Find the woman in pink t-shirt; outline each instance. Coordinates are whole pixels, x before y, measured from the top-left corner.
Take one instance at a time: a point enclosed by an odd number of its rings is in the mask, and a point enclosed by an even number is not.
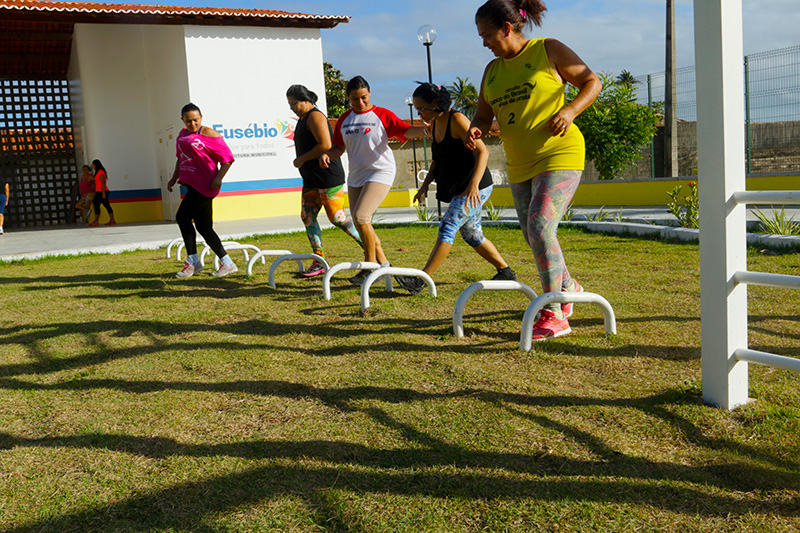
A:
[[[370,104],[370,86],[363,77],[357,76],[348,82],[345,92],[352,108],[338,119],[333,138],[333,147],[320,157],[320,165],[327,169],[331,160],[340,158],[346,150],[348,154],[349,170],[347,181],[349,202],[352,218],[363,243],[365,261],[389,265],[378,238],[371,223],[372,217],[392,186],[396,172],[395,160],[388,143],[389,137],[395,137],[403,141],[407,138],[419,138],[424,136],[424,126],[412,126],[400,119],[389,110]],[[361,285],[370,271],[362,271],[349,280],[354,284]]]
[[[176,278],[186,278],[203,270],[197,252],[195,228],[203,237],[208,245],[221,260],[220,268],[211,275],[220,277],[236,272],[238,269],[226,252],[219,237],[213,229],[212,201],[219,194],[223,178],[234,161],[233,155],[219,132],[202,125],[202,114],[197,106],[190,103],[183,107],[181,114],[185,127],[179,134],[176,143],[176,154],[178,158],[172,178],[167,186],[170,192],[177,182],[186,187],[187,191],[176,214],[176,219],[182,235],[187,254],[187,258],[182,270],[176,274]]]

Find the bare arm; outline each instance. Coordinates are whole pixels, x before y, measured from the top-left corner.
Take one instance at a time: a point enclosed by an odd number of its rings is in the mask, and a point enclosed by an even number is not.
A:
[[[180,160],[177,158],[176,163],[172,177],[168,183],[167,188],[169,192],[172,192],[174,186],[177,182],[179,175]]]
[[[482,140],[478,138],[474,140],[475,147],[472,151],[476,159],[470,183],[466,191],[459,196],[467,196],[466,204],[472,208],[476,207],[480,205],[479,186],[485,172],[489,158],[489,152]],[[457,139],[462,139],[467,136],[471,125],[466,116],[460,113],[454,113],[451,128],[451,135]]]
[[[232,165],[232,162],[228,162],[220,165],[220,168],[216,176],[209,186],[213,189],[220,189],[222,182],[223,178],[226,174]]]
[[[423,182],[420,186],[412,201],[412,202],[419,202],[423,198],[427,196],[429,185],[433,181],[435,176],[434,172],[435,164],[435,160],[430,166]]]
[[[322,155],[319,159],[321,168],[329,168],[330,162],[341,157],[345,151],[345,146],[339,145],[334,145]]]
[[[426,131],[425,126],[413,126],[413,125],[408,128],[404,134],[405,137],[414,139],[421,138],[425,135]]]
[[[598,77],[580,58],[577,54],[561,42],[554,39],[545,39],[545,48],[551,63],[551,68],[559,81],[566,81],[580,90],[575,99],[556,113],[547,123],[552,135],[564,135],[569,129],[576,117],[592,104],[602,88],[602,85]]]
[[[322,113],[312,111],[308,119],[308,127],[317,142],[314,148],[296,158],[292,164],[298,169],[307,162],[318,158],[332,148],[332,143],[327,120]]]
[[[486,68],[480,84],[480,89],[478,101],[478,107],[466,134],[464,140],[466,147],[471,150],[475,150],[477,145],[476,142],[483,134],[489,132],[494,117],[494,113],[491,107],[485,99],[483,91],[485,77],[492,62]]]

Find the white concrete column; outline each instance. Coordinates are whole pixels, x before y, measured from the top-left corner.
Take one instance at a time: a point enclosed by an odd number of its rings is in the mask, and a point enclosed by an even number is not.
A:
[[[741,0],[694,0],[694,13],[698,122],[698,174],[700,209],[700,247],[703,398],[706,402],[727,409],[732,409],[748,401],[748,363],[735,361],[734,350],[747,347],[747,293],[745,284],[735,285],[733,278],[736,271],[746,271],[746,210],[744,205],[735,205],[732,199],[733,192],[746,189],[745,176],[744,102],[742,6]]]

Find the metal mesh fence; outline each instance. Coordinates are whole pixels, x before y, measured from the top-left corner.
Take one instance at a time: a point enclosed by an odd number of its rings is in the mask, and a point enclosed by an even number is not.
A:
[[[749,173],[800,172],[800,45],[749,55],[744,58],[745,76],[745,111],[746,147],[744,155]],[[677,89],[676,114],[679,122],[679,171],[681,175],[692,175],[696,166],[696,90],[695,67],[677,68],[675,75]],[[665,74],[661,72],[637,77],[635,86],[637,102],[642,104],[663,105],[665,91]],[[662,140],[658,136],[654,141],[654,148],[643,151],[644,161],[639,163],[635,177],[646,177],[646,169],[652,168],[651,177],[659,176],[661,152],[659,144]]]

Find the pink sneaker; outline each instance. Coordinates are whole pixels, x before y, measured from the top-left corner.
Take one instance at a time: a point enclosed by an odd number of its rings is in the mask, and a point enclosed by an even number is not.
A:
[[[547,309],[542,309],[540,313],[540,318],[534,326],[532,334],[532,341],[538,341],[545,340],[557,337],[571,333],[571,329],[566,318],[558,318],[554,312]]]
[[[222,277],[234,273],[238,271],[238,268],[234,263],[229,266],[222,263],[217,271],[214,272],[210,275],[217,277]]]
[[[183,269],[175,274],[175,278],[181,279],[191,277],[197,271],[202,270],[202,267],[196,270],[194,263],[188,260],[184,262]]]
[[[302,272],[300,276],[307,277],[311,277],[325,273],[325,267],[315,259],[309,267],[309,268]]]
[[[104,225],[108,226],[112,225],[116,225],[118,223],[113,219],[104,224]]]
[[[579,293],[584,292],[583,287],[574,279],[572,279],[567,290],[567,288],[562,288],[562,292],[572,292]],[[574,311],[573,307],[573,303],[562,303],[561,306],[561,310],[564,318],[568,318],[572,316]]]
[[[95,221],[88,223],[89,228],[90,227],[94,227],[99,226],[99,222]]]

